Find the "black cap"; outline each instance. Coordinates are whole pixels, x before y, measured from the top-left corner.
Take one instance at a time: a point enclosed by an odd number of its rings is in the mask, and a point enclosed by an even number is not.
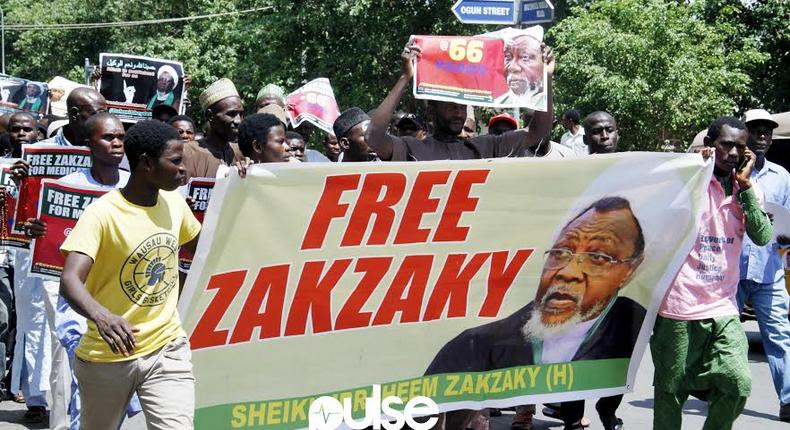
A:
[[[399,128],[403,127],[407,124],[413,124],[413,126],[419,130],[424,130],[425,126],[424,122],[416,115],[412,113],[408,113],[401,118],[396,125]]]
[[[360,123],[371,119],[363,110],[357,107],[352,107],[341,114],[335,121],[333,125],[333,129],[335,136],[339,139],[344,136],[354,127]]]

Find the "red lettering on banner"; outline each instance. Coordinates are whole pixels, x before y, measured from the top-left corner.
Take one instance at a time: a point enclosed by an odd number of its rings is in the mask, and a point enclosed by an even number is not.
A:
[[[406,205],[399,223],[393,244],[425,243],[433,228],[420,226],[424,215],[437,212],[442,198],[430,198],[432,190],[438,185],[446,185],[452,171],[419,172],[411,189],[406,197],[407,177],[400,173],[367,173],[360,187],[361,174],[329,176],[307,228],[300,249],[320,249],[324,244],[333,219],[347,219],[340,246],[381,245],[388,243],[397,214],[393,208],[406,198]],[[459,225],[463,213],[476,211],[479,198],[470,194],[473,186],[487,182],[490,170],[461,170],[454,177],[432,239],[436,242],[465,242],[471,227]],[[354,208],[349,217],[348,211],[350,204],[339,202],[345,191],[355,191]],[[365,236],[370,226],[371,233],[365,241]]]
[[[364,272],[364,274],[355,288],[351,293],[338,315],[335,324],[335,330],[365,327],[369,326],[372,315],[372,312],[361,312],[361,310],[370,297],[375,288],[379,285],[391,266],[393,257],[370,257],[368,258],[361,258],[358,260],[354,270],[357,273]]]
[[[206,290],[218,290],[198,322],[190,339],[194,349],[251,341],[256,328],[260,329],[259,340],[306,334],[309,317],[313,334],[364,327],[437,320],[446,312],[447,318],[465,317],[468,313],[468,298],[471,280],[481,274],[483,264],[490,262],[487,277],[486,293],[478,313],[480,317],[498,317],[505,296],[534,250],[523,249],[513,252],[505,251],[449,254],[444,261],[442,269],[431,290],[423,313],[423,304],[435,259],[433,255],[406,255],[397,267],[393,268],[394,256],[348,258],[331,261],[309,261],[304,264],[292,298],[286,304],[286,294],[290,265],[262,267],[245,297],[237,297],[246,279],[247,270],[212,275]],[[396,271],[383,297],[374,312],[361,311],[392,269]],[[363,274],[354,289],[339,296],[335,289],[354,263],[354,272]],[[234,301],[243,302],[241,311],[231,330],[218,330],[218,326]],[[344,301],[338,313],[333,314],[332,298]],[[283,334],[283,316],[286,311],[287,315]],[[396,323],[395,318],[399,312],[401,316]]]
[[[434,171],[432,172],[421,172],[417,175],[401,219],[400,225],[394,240],[394,244],[423,243],[427,242],[429,237],[430,229],[420,228],[420,224],[424,214],[434,213],[438,210],[440,198],[430,198],[431,192],[436,185],[447,184],[451,171]]]
[[[348,209],[349,205],[344,203],[339,203],[343,192],[357,189],[361,176],[360,174],[345,175],[331,176],[327,177],[322,194],[311,219],[301,245],[301,250],[310,249],[321,249],[326,236],[332,219],[345,217]]]
[[[394,222],[396,214],[393,208],[402,198],[406,185],[406,176],[401,173],[378,173],[366,175],[341,243],[342,247],[360,245],[373,215],[377,216],[367,242],[368,245],[382,245],[386,243]],[[380,196],[383,190],[385,195]]]
[[[251,341],[253,332],[256,327],[260,328],[260,339],[279,337],[281,332],[281,323],[289,269],[290,265],[286,264],[261,268],[255,281],[246,299],[229,342],[236,343]],[[265,299],[265,308],[263,312],[259,311]]]
[[[461,216],[465,212],[473,212],[476,208],[479,198],[470,196],[472,185],[485,183],[491,170],[462,170],[455,176],[452,186],[446,205],[444,209],[437,229],[433,238],[433,242],[462,242],[466,240],[469,230],[469,226],[458,226]]]
[[[401,312],[400,321],[402,323],[419,321],[424,294],[428,281],[434,257],[430,255],[411,255],[405,257],[374,317],[373,325],[382,325],[391,324],[396,312]]]
[[[509,251],[500,251],[492,253],[491,264],[488,279],[486,296],[478,314],[481,317],[494,317],[498,315],[504,297],[519,272],[532,253],[534,249],[523,249],[517,251],[508,265],[507,261]]]
[[[352,262],[351,258],[334,261],[323,277],[321,275],[326,262],[322,261],[308,261],[304,265],[289,312],[284,336],[305,335],[308,313],[312,315],[312,333],[318,333],[332,331],[331,300],[331,292]]]
[[[240,270],[211,276],[205,290],[217,290],[213,298],[197,323],[190,339],[191,349],[197,349],[222,345],[226,344],[229,330],[215,330],[244,283],[248,270]]]
[[[466,316],[469,285],[472,279],[492,253],[486,252],[475,254],[465,266],[463,264],[468,254],[454,254],[448,255],[446,262],[429,298],[423,321],[427,321],[439,319],[449,302],[449,308],[447,314],[447,318],[462,317]]]

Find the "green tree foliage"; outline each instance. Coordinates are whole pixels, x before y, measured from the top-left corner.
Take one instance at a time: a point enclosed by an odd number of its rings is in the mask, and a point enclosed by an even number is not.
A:
[[[750,73],[754,82],[753,91],[742,103],[742,107],[763,107],[774,112],[790,111],[790,3],[786,0],[757,0],[746,2],[739,0],[709,0],[705,3],[704,12],[705,21],[712,24],[729,27],[737,40],[743,37],[757,37],[758,48],[768,56],[768,60],[751,68]]]
[[[193,82],[189,97],[196,103],[200,90],[222,76],[233,80],[249,106],[260,88],[267,83],[276,83],[290,91],[317,77],[328,77],[332,83],[341,110],[355,105],[368,110],[376,107],[395,80],[400,68],[400,53],[411,34],[473,34],[482,30],[481,26],[465,26],[456,20],[447,2],[427,0],[267,0],[164,0],[8,0],[3,6],[7,13],[6,22],[10,24],[102,22],[143,20],[167,17],[181,17],[268,7],[265,11],[219,18],[125,28],[107,29],[8,32],[7,71],[11,74],[32,79],[47,80],[56,75],[63,75],[82,82],[84,57],[96,64],[100,51],[152,56],[182,61]],[[404,102],[414,108],[415,102],[407,96]],[[200,113],[193,109],[193,114],[199,119]]]
[[[717,116],[738,111],[738,102],[750,93],[752,81],[748,71],[767,59],[757,48],[757,37],[745,36],[731,25],[707,24],[699,18],[704,2],[685,3],[656,0],[599,0],[584,8],[577,6],[571,8],[571,15],[553,27],[549,36],[554,42],[558,57],[555,98],[558,111],[574,107],[585,113],[603,109],[615,115],[621,129],[621,150],[656,150],[666,139],[690,142],[694,135]]]
[[[51,24],[128,21],[191,16],[268,7],[266,11],[185,22],[118,28],[6,32],[6,57],[8,74],[46,81],[58,74],[82,82],[84,58],[95,64],[101,52],[126,53],[180,60],[193,81],[189,96],[193,102],[192,116],[201,121],[196,97],[204,87],[221,76],[233,79],[249,107],[258,89],[267,83],[276,83],[290,91],[312,79],[325,76],[332,82],[341,110],[355,105],[367,110],[377,106],[396,79],[400,68],[399,55],[410,34],[474,35],[496,28],[460,24],[449,10],[453,1],[419,0],[1,0],[8,24]],[[698,0],[694,2],[659,0],[557,0],[557,22],[550,26],[548,40],[557,52],[556,111],[575,106],[584,113],[600,109],[615,113],[623,130],[623,149],[653,149],[665,138],[687,140],[715,116],[757,105],[787,110],[790,81],[787,77],[790,33],[787,0],[755,0],[746,8],[737,0]],[[402,105],[412,111],[422,106],[406,94]],[[749,88],[753,81],[761,84],[755,91]]]

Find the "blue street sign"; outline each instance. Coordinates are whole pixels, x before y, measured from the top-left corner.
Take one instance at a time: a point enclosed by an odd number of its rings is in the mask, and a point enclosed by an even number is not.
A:
[[[549,0],[521,0],[520,22],[523,24],[535,24],[548,22],[552,22],[554,18],[554,8],[552,4]]]
[[[515,24],[517,15],[516,0],[507,1],[491,0],[459,0],[452,6],[452,11],[461,22],[469,24]]]

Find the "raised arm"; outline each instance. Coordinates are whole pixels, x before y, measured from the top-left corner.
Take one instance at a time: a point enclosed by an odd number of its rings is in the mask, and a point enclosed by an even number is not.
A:
[[[383,160],[391,160],[393,152],[393,144],[387,132],[389,123],[397,105],[403,92],[408,86],[414,74],[414,67],[413,63],[414,59],[420,55],[420,49],[411,38],[404,48],[401,56],[402,62],[402,73],[398,80],[385,98],[375,111],[365,135],[366,141],[369,147]]]
[[[112,313],[94,299],[87,290],[85,283],[94,261],[88,256],[79,252],[70,252],[66,259],[60,285],[60,293],[77,313],[94,322],[101,337],[110,347],[114,353],[129,356],[137,345],[134,333],[140,331],[123,318]]]

